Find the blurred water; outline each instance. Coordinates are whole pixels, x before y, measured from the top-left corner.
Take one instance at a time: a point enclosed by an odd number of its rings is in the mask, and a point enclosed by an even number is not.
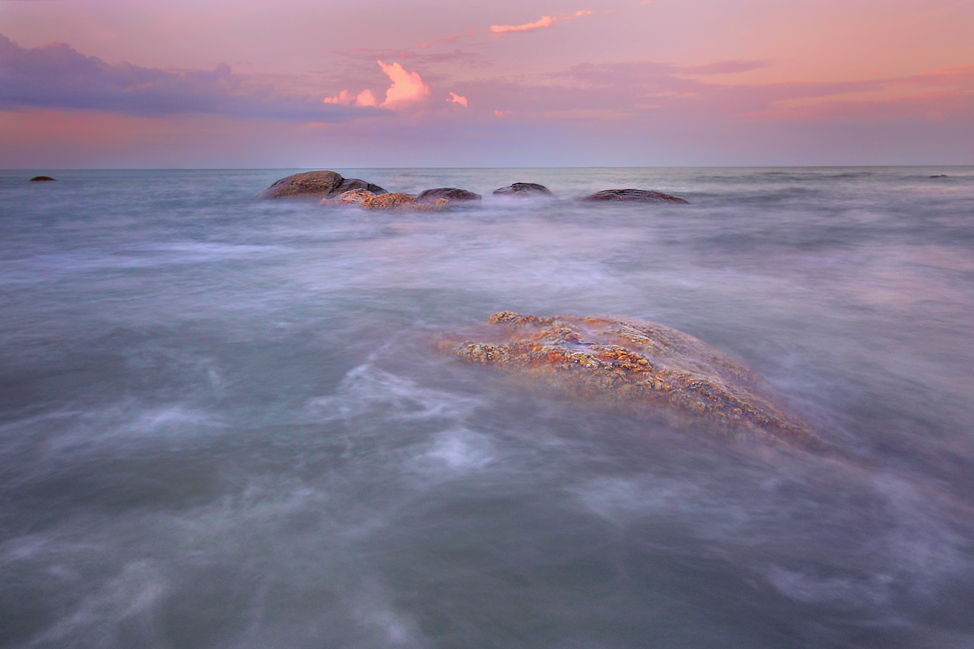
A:
[[[444,213],[389,213],[320,208],[312,201],[254,201],[256,193],[291,171],[61,171],[57,183],[27,183],[34,171],[0,175],[0,647],[549,647],[554,649],[720,647],[971,647],[974,633],[974,168],[781,169],[480,169],[338,170],[399,192],[454,185],[485,194],[483,205]],[[686,331],[745,361],[775,385],[784,402],[849,457],[843,461],[725,442],[521,394],[495,375],[432,355],[427,342],[438,332],[468,326],[501,309],[538,314],[618,314],[652,320]],[[691,206],[580,205],[573,198],[610,186],[657,189],[689,198]],[[553,202],[494,198],[490,190],[516,181],[541,182],[559,196]]]

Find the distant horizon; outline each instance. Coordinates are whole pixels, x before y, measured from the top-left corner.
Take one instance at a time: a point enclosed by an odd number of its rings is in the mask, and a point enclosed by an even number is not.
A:
[[[452,167],[440,166],[395,166],[391,167],[371,166],[338,166],[326,167],[316,166],[294,167],[65,167],[61,168],[45,167],[0,168],[0,172],[69,171],[296,171],[301,170],[316,171],[336,170],[340,169],[369,170],[438,169],[447,170],[493,170],[520,169],[531,170],[554,169],[743,169],[790,169],[889,168],[974,168],[974,164],[896,164],[892,165],[609,165],[587,166],[459,166]]]

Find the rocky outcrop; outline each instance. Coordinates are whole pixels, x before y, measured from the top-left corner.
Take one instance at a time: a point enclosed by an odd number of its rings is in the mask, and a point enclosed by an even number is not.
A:
[[[935,174],[937,175],[932,175],[928,177],[932,179],[943,178],[948,178],[949,176],[945,174]]]
[[[737,361],[688,334],[651,322],[621,318],[564,316],[542,317],[503,312],[492,315],[474,338],[452,335],[440,340],[439,348],[469,363],[490,366],[503,371],[528,390],[565,398],[584,406],[659,419],[677,428],[702,430],[721,437],[738,434],[820,451],[825,445],[804,426],[788,416],[772,401],[769,388],[757,375]]]
[[[690,202],[682,198],[656,191],[635,189],[610,189],[597,192],[581,199],[582,201],[591,202],[605,201],[618,202],[657,203],[664,202],[686,204]]]
[[[42,182],[55,181],[56,179],[49,176],[41,175],[30,178],[29,182]]]
[[[445,199],[451,202],[457,202],[481,200],[483,198],[478,194],[463,189],[455,188],[437,188],[425,190],[418,195],[418,201],[422,203],[431,203],[439,199]]]
[[[346,179],[334,171],[319,170],[297,174],[280,179],[258,195],[259,199],[280,198],[319,197],[324,198],[335,196],[350,190],[363,189],[375,194],[382,194],[386,193],[384,189],[378,186],[359,179]]]
[[[499,195],[525,197],[532,196],[553,196],[552,192],[544,186],[539,184],[533,183],[516,182],[508,186],[497,189],[493,191],[493,195]]]

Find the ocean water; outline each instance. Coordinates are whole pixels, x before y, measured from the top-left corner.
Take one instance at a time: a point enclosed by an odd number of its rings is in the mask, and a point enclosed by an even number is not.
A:
[[[476,648],[619,649],[848,647],[969,649],[974,641],[974,168],[621,169],[338,169],[398,192],[457,185],[485,195],[482,205],[439,214],[320,208],[313,201],[255,201],[255,194],[293,170],[211,171],[6,171],[0,180],[0,647],[35,648]],[[494,373],[435,355],[429,344],[440,332],[463,330],[501,309],[534,314],[616,314],[651,320],[688,332],[745,362],[772,383],[783,403],[844,454],[840,459],[731,441],[523,393]],[[692,205],[581,205],[573,198],[611,186],[656,189],[686,197]],[[489,192],[514,181],[542,182],[559,196],[553,201],[501,200]],[[54,175],[56,183],[27,183],[37,172]]]

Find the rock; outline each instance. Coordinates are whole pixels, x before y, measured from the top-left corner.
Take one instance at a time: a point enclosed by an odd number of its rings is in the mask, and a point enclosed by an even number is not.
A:
[[[319,205],[340,205],[359,204],[367,198],[376,196],[372,192],[365,189],[353,189],[342,193],[334,198],[323,198]]]
[[[343,179],[342,183],[335,192],[338,194],[360,189],[379,195],[387,193],[387,191],[379,186],[360,179]]]
[[[932,179],[941,178],[948,178],[949,176],[945,174],[938,174],[936,175],[932,175],[928,177]]]
[[[602,201],[625,202],[655,203],[666,202],[686,204],[690,203],[685,199],[660,192],[647,190],[633,189],[609,189],[592,194],[581,199],[584,201]]]
[[[280,179],[258,195],[259,199],[275,198],[308,197],[331,197],[355,189],[364,189],[376,194],[384,194],[385,190],[378,186],[359,179],[346,179],[336,172],[322,170],[297,174]]]
[[[364,198],[360,203],[361,207],[368,209],[376,209],[381,210],[397,208],[404,205],[412,204],[417,202],[417,197],[403,193],[385,193],[385,194],[369,196]]]
[[[418,201],[422,203],[430,203],[442,198],[452,202],[455,201],[470,201],[483,199],[480,195],[463,189],[455,188],[437,188],[425,190],[418,195]]]
[[[450,201],[444,198],[438,198],[434,201],[421,203],[420,202],[404,205],[409,209],[416,211],[437,212],[449,209]]]
[[[814,450],[824,450],[825,444],[805,427],[785,414],[771,400],[769,388],[757,375],[737,361],[688,334],[651,322],[621,318],[564,316],[542,317],[503,312],[491,316],[477,341],[454,335],[441,339],[438,347],[466,362],[494,367],[505,372],[528,390],[541,391],[593,408],[655,418],[677,428],[703,430],[718,437],[739,434]]]
[[[497,189],[493,191],[493,195],[506,195],[523,197],[530,196],[553,196],[552,192],[542,185],[534,183],[517,182],[508,186]]]
[[[47,176],[41,175],[30,178],[29,182],[41,182],[54,181],[57,179]]]

